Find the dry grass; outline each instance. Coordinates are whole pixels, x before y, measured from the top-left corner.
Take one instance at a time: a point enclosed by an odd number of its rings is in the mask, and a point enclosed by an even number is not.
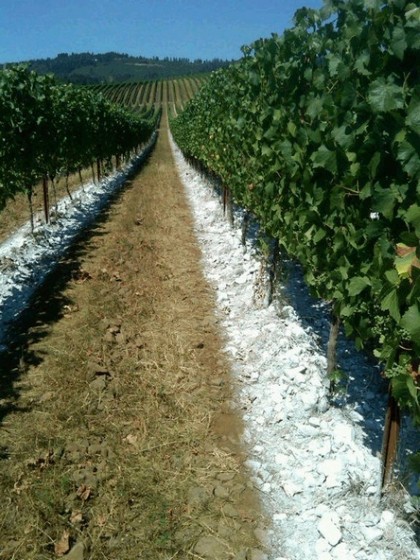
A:
[[[13,350],[1,358],[0,379],[7,379],[1,398],[0,460],[1,467],[0,559],[38,560],[56,558],[77,542],[85,545],[84,560],[182,559],[198,557],[192,550],[201,535],[215,535],[224,545],[227,559],[256,544],[253,530],[260,521],[259,507],[242,466],[243,454],[238,439],[242,424],[227,407],[231,394],[228,367],[220,351],[220,341],[213,312],[212,296],[202,276],[189,213],[171,158],[165,130],[155,152],[138,177],[97,225],[72,249],[39,294],[30,313],[22,321]],[[230,502],[239,515],[228,517],[223,507]],[[228,495],[218,495],[216,488],[224,485]],[[220,473],[229,473],[227,482],[220,482]]]

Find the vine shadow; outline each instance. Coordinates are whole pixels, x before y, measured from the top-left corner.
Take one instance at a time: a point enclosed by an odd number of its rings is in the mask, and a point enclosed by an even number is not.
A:
[[[58,261],[53,264],[40,286],[35,289],[26,307],[18,312],[7,325],[7,331],[2,341],[4,349],[0,350],[0,428],[7,416],[13,412],[26,413],[32,408],[20,404],[21,390],[18,386],[29,368],[40,364],[43,360],[42,353],[35,350],[34,346],[49,334],[51,326],[65,315],[66,307],[72,303],[65,294],[66,288],[79,272],[82,259],[89,251],[95,239],[106,234],[102,226],[108,219],[113,206],[120,200],[124,192],[131,188],[131,180],[148,164],[152,150],[148,150],[140,160],[138,166],[129,173],[124,180],[108,198],[97,215],[76,234],[71,243],[62,253]],[[0,446],[0,460],[9,458],[9,450]]]

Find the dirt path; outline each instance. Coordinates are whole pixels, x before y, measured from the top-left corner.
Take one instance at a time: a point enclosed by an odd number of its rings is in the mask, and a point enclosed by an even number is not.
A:
[[[0,357],[1,402],[0,455],[0,559],[37,560],[63,557],[75,560],[240,559],[264,559],[258,539],[264,536],[257,498],[242,466],[244,455],[239,443],[241,424],[228,408],[231,391],[228,366],[220,350],[221,346],[211,293],[202,275],[199,250],[194,238],[190,213],[172,159],[164,123],[158,144],[146,166],[113,205],[106,216],[83,237],[60,264],[21,323],[11,353]]]

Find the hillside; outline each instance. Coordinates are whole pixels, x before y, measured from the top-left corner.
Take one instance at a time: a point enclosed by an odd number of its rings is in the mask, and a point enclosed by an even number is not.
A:
[[[231,62],[218,59],[207,61],[199,59],[192,61],[186,58],[167,58],[161,59],[157,57],[149,58],[112,52],[102,54],[86,53],[60,53],[55,58],[39,59],[26,61],[32,69],[41,74],[52,73],[60,80],[76,83],[104,83],[151,80],[169,78],[210,72],[227,65]]]

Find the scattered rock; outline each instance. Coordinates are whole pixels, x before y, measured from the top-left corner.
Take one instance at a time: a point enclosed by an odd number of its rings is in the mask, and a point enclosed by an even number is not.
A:
[[[223,486],[219,485],[215,487],[213,491],[213,494],[217,497],[225,499],[229,497],[229,491]]]
[[[284,483],[283,482],[282,486],[287,496],[292,497],[297,494],[303,492],[303,489],[294,483],[290,481],[288,481]]]
[[[328,411],[330,407],[327,397],[321,397],[318,401],[317,405],[317,409],[319,413],[324,413]]]
[[[113,343],[114,341],[114,335],[109,331],[107,331],[103,338],[104,341],[106,342]]]
[[[223,472],[225,473],[220,473],[217,475],[217,479],[223,482],[226,482],[231,480],[235,477],[235,473],[229,472]]]
[[[115,342],[118,344],[125,344],[126,342],[126,338],[124,334],[120,332],[118,332],[115,336]]]
[[[233,524],[231,519],[229,523],[225,522],[227,521],[222,519],[219,522],[218,530],[217,532],[219,537],[228,541],[229,541],[234,533],[238,531],[241,527],[239,523],[235,522],[233,522]]]
[[[256,538],[263,546],[268,547],[270,544],[270,540],[268,532],[264,528],[260,527],[259,527],[255,529],[254,534]]]
[[[84,543],[77,543],[66,556],[62,557],[66,560],[84,560],[84,556],[85,548],[83,544]]]
[[[355,556],[351,551],[349,547],[346,543],[342,542],[341,541],[332,551],[332,553],[334,560],[356,560]]]
[[[95,379],[91,382],[89,384],[89,388],[94,391],[99,392],[104,391],[107,385],[107,381],[105,376],[100,376]]]
[[[325,513],[321,518],[318,524],[318,530],[320,533],[331,546],[336,546],[340,542],[342,538],[342,534],[336,523],[334,521],[331,513]]]
[[[215,537],[211,536],[207,536],[199,539],[197,543],[194,548],[194,553],[208,560],[220,560],[226,556],[226,547],[220,540]]]
[[[54,397],[54,393],[52,391],[48,391],[44,393],[40,396],[38,400],[39,403],[43,403],[49,401]]]
[[[224,505],[221,510],[222,512],[226,517],[235,518],[239,517],[239,512],[234,508],[235,507],[231,504],[228,503]]]
[[[107,367],[100,363],[95,361],[92,361],[88,362],[87,367],[88,374],[91,378],[95,378],[96,376],[105,375],[110,375],[110,374]]]
[[[204,506],[208,501],[208,496],[207,492],[204,488],[198,487],[194,488],[191,488],[188,493],[188,503],[192,506]]]
[[[382,513],[380,522],[380,526],[383,527],[394,523],[395,521],[395,514],[392,512],[388,510],[384,510]]]
[[[382,539],[383,535],[383,531],[379,527],[375,527],[373,526],[371,527],[363,527],[362,526],[361,531],[365,539],[369,544],[376,540]]]

